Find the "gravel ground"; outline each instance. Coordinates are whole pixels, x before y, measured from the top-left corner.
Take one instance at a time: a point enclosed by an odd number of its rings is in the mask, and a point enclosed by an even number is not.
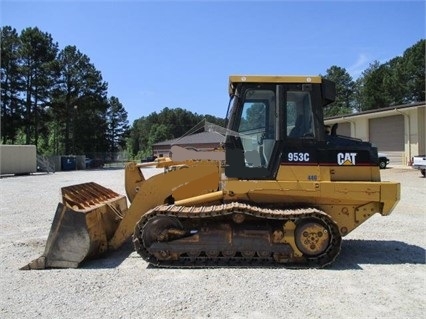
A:
[[[426,179],[417,171],[410,168],[391,167],[382,171],[382,179],[402,182],[401,201],[391,215],[386,217],[376,215],[344,239],[341,253],[333,265],[325,269],[290,270],[281,268],[229,268],[186,270],[172,269],[157,269],[149,266],[134,252],[130,243],[100,259],[86,263],[83,268],[34,271],[18,271],[20,267],[42,254],[60,193],[60,187],[93,180],[124,195],[123,169],[111,169],[56,173],[4,178],[0,180],[1,203],[0,248],[2,266],[0,288],[0,318],[283,318],[423,318],[426,308],[426,269],[425,265],[426,231]],[[153,174],[153,169],[145,171]]]

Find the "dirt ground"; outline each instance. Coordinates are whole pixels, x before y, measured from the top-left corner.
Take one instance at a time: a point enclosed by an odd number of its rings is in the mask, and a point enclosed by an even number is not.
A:
[[[382,171],[382,180],[400,181],[401,185],[401,200],[391,215],[386,217],[376,215],[344,239],[341,252],[334,264],[324,269],[246,268],[224,268],[191,270],[154,268],[150,266],[135,253],[130,243],[100,259],[88,262],[80,269],[58,269],[38,271],[19,271],[20,267],[42,254],[59,197],[60,187],[84,182],[93,181],[124,194],[123,169],[92,170],[2,178],[0,182],[0,244],[1,262],[0,289],[0,318],[284,318],[423,318],[426,310],[426,274],[425,259],[426,237],[426,179],[415,169],[392,166]],[[145,170],[145,174],[154,174],[154,170]]]

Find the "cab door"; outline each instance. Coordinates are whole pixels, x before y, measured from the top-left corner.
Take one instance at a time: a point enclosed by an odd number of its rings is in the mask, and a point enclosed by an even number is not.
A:
[[[226,138],[226,163],[225,174],[229,177],[236,177],[242,179],[271,179],[275,176],[279,161],[280,155],[276,153],[279,151],[280,129],[280,111],[278,106],[282,98],[280,92],[280,85],[266,84],[264,85],[249,85],[240,87],[239,97],[235,101],[231,113],[232,113],[231,120],[228,127],[230,131]]]

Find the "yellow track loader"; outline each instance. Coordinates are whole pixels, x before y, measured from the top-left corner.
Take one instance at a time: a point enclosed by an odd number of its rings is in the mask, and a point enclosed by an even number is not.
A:
[[[172,157],[157,159],[156,165],[165,171],[146,180],[141,169],[146,164],[128,163],[125,168],[125,185],[127,197],[94,183],[86,183],[62,188],[62,202],[58,206],[43,255],[21,269],[35,269],[66,267],[77,267],[85,260],[96,257],[105,252],[117,249],[131,237],[136,251],[150,264],[161,267],[198,267],[283,265],[289,267],[323,267],[332,263],[340,251],[342,238],[376,213],[389,215],[401,197],[399,183],[381,181],[377,149],[367,142],[336,134],[336,129],[326,130],[323,119],[323,108],[335,100],[335,87],[333,82],[317,76],[230,76],[229,87],[230,101],[227,114],[227,126],[223,128],[224,142],[222,151],[205,152],[172,147]]]

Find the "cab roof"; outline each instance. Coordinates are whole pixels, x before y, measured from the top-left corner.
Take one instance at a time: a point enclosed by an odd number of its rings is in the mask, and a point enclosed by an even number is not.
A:
[[[263,83],[302,83],[300,84],[309,83],[322,83],[322,78],[319,76],[295,76],[273,75],[230,75],[229,78],[229,94],[233,94],[237,83],[258,83],[260,84]]]

